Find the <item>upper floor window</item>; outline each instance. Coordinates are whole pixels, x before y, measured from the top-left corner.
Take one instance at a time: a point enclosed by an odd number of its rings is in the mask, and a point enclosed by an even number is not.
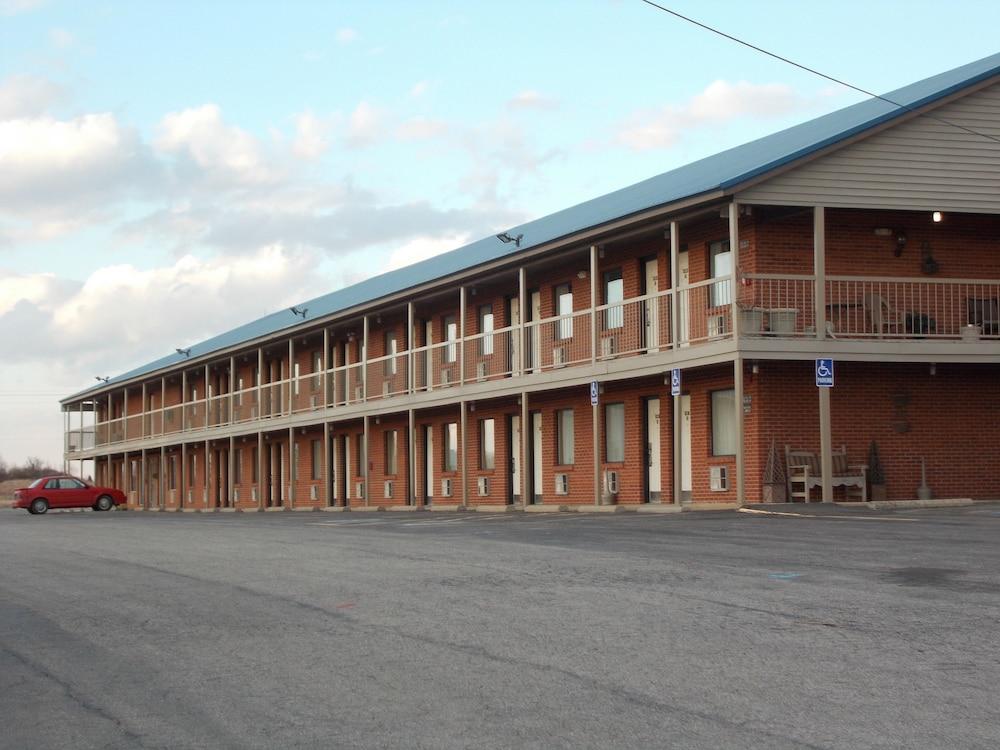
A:
[[[387,331],[385,334],[385,355],[389,358],[384,361],[384,375],[389,376],[393,376],[397,374],[397,361],[396,357],[398,349],[397,339],[395,331]]]
[[[624,308],[619,304],[624,300],[624,286],[621,267],[604,273],[604,303],[609,306],[605,311],[605,330],[615,329],[623,327]]]
[[[570,284],[560,284],[555,287],[554,292],[554,297],[556,313],[560,318],[556,324],[556,338],[561,340],[572,338],[573,334],[573,320],[571,316],[573,311],[573,297]]]
[[[446,343],[445,350],[445,363],[452,363],[457,361],[457,346],[458,330],[455,316],[450,315],[443,317],[443,332]]]
[[[710,306],[716,307],[730,304],[732,300],[731,275],[733,270],[732,263],[732,257],[729,240],[710,243],[710,270],[712,279],[720,279],[717,283],[711,285],[711,293]]]
[[[480,355],[491,355],[494,351],[494,338],[492,334],[494,330],[494,318],[493,309],[491,304],[487,304],[479,307],[478,311],[479,325],[479,333],[483,334],[480,340]]]

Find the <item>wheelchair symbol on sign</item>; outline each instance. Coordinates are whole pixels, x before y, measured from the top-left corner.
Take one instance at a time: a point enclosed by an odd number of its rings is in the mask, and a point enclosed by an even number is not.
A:
[[[821,378],[827,378],[831,376],[832,372],[825,363],[820,363],[817,368],[817,375]]]
[[[834,384],[834,363],[832,359],[817,359],[815,365],[815,371],[816,387],[832,388]]]

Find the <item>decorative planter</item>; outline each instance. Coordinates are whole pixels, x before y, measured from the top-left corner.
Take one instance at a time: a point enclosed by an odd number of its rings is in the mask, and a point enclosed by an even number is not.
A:
[[[961,333],[963,341],[979,341],[981,332],[979,325],[970,324],[963,327]]]

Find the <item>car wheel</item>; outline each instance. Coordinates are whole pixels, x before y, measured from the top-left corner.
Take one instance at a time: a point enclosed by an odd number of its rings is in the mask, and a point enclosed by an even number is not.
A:
[[[101,495],[103,496],[99,497],[96,503],[95,509],[99,511],[108,511],[112,509],[114,505],[112,498],[106,495]]]
[[[48,501],[42,498],[38,498],[32,502],[29,510],[33,514],[45,514],[49,508],[49,504]]]

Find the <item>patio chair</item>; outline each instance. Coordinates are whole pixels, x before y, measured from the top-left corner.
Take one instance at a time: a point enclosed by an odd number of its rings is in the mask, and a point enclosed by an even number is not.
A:
[[[863,294],[863,305],[866,316],[870,322],[872,329],[880,339],[884,334],[897,335],[901,333],[903,322],[899,313],[880,295],[873,292]]]

